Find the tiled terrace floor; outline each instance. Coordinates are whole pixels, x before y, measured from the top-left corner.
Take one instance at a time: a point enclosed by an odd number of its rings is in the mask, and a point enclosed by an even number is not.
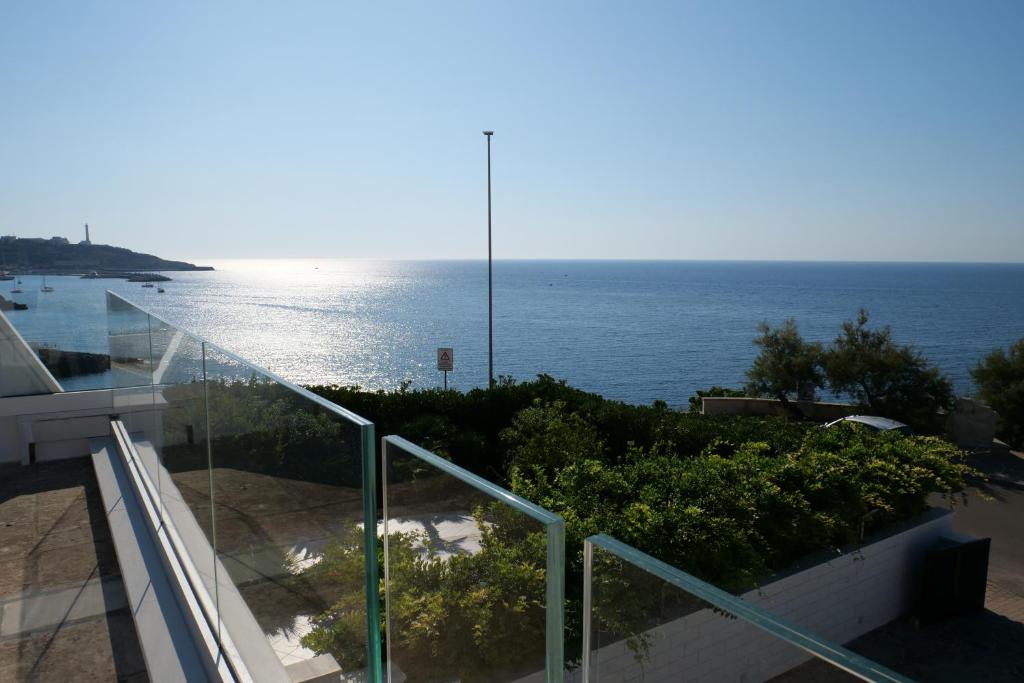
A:
[[[28,466],[4,466],[0,471],[0,681],[130,681],[134,683],[148,680],[132,617],[126,605],[123,586],[90,458],[85,457]]]

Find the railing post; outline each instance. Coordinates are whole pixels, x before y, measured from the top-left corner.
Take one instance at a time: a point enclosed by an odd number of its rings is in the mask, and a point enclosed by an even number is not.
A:
[[[380,608],[378,559],[377,554],[377,527],[375,429],[373,423],[360,426],[363,478],[363,533],[367,636],[367,680],[371,683],[382,683],[381,661]]]
[[[584,539],[584,572],[582,616],[582,683],[589,683],[591,676],[590,672],[591,666],[592,615],[592,574],[593,546],[589,539]]]
[[[565,544],[564,521],[559,518],[558,521],[547,526],[546,607],[546,683],[564,683],[564,638]]]

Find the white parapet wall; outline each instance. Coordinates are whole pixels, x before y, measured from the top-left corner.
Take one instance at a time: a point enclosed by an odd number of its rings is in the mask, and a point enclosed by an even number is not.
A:
[[[132,415],[149,414],[151,419],[157,419],[164,401],[149,386],[131,389],[109,390],[82,391],[0,398],[0,463],[14,463],[29,464],[31,454],[38,462],[84,456],[90,453],[89,438],[109,435],[110,414]]]
[[[786,416],[790,414],[779,400],[774,399],[743,397],[701,397],[701,413],[707,416],[728,415],[751,416]],[[858,408],[851,404],[810,401],[791,401],[791,406],[800,412],[805,419],[823,422],[833,421],[856,413]]]
[[[952,536],[952,516],[947,510],[933,509],[909,523],[900,525],[856,550],[814,563],[814,559],[742,596],[746,600],[761,605],[774,614],[835,643],[844,644],[911,612],[915,603],[924,555],[941,537]],[[753,682],[769,680],[809,660],[811,655],[738,619],[728,617],[711,609],[702,609],[648,631],[650,648],[641,666],[635,653],[623,640],[595,650],[593,657],[594,681],[643,681],[647,683],[666,683],[684,680]],[[568,675],[566,681],[582,681],[578,671]]]

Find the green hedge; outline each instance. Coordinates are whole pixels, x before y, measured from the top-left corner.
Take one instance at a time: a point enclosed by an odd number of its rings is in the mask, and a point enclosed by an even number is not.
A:
[[[314,390],[377,423],[378,434],[401,434],[561,515],[566,521],[566,606],[568,657],[578,657],[581,628],[582,540],[601,531],[725,589],[740,591],[809,553],[855,544],[867,533],[924,511],[931,492],[951,494],[962,490],[967,472],[960,452],[942,439],[873,433],[850,423],[830,429],[772,418],[707,417],[668,409],[665,405],[635,406],[607,400],[544,376],[528,383],[506,382],[493,390],[368,392],[349,387],[318,387]],[[489,633],[499,625],[485,615],[526,610],[522,632],[504,632],[501,639],[471,640],[482,666],[492,666],[480,680],[517,666],[504,658],[511,652],[535,658],[536,612],[524,607],[542,602],[543,545],[535,534],[520,538],[480,522],[490,541],[474,558],[419,557],[410,544],[430,548],[428,541],[395,534],[393,589],[406,596],[392,615],[396,649],[404,654],[403,669],[410,663],[431,674],[421,680],[474,679],[473,673],[427,656],[438,639],[446,641],[441,650],[460,651],[474,633]],[[344,654],[325,645],[338,640],[322,630],[335,622],[329,609],[305,643],[316,650]],[[473,578],[498,572],[511,588],[473,591]],[[500,518],[494,508],[474,511],[479,520]]]

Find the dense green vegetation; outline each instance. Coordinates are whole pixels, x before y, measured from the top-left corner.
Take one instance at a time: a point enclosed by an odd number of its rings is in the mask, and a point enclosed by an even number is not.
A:
[[[398,433],[562,516],[566,521],[568,654],[578,656],[583,538],[604,532],[702,578],[732,590],[743,589],[808,553],[854,544],[871,531],[923,511],[929,493],[960,491],[966,470],[955,447],[936,438],[875,434],[851,425],[826,430],[812,424],[770,418],[708,417],[668,409],[664,404],[634,406],[606,400],[544,376],[528,383],[503,382],[493,390],[368,392],[354,388],[318,387],[315,391],[375,421],[379,434]],[[516,662],[504,660],[514,651],[522,662],[537,656],[536,631],[543,598],[544,537],[537,531],[510,534],[511,524],[494,524],[501,514],[494,506],[478,506],[474,512],[489,541],[474,556],[423,555],[412,548],[432,548],[429,539],[396,534],[390,541],[398,550],[392,563],[392,594],[403,596],[393,613],[394,647],[426,673],[416,680],[489,680],[495,671],[515,669]],[[438,638],[454,651],[472,644],[476,673],[428,657]],[[306,644],[320,651],[331,651],[332,624],[339,623],[332,610],[322,615]],[[502,633],[503,646],[476,634],[492,634],[519,622],[524,630]],[[518,615],[522,618],[494,621],[494,614]]]
[[[641,407],[604,399],[544,376],[529,382],[502,381],[495,389],[465,392],[429,390],[366,391],[350,387],[316,387],[316,392],[374,421],[378,435],[399,434],[564,517],[566,528],[566,586],[567,656],[578,657],[581,632],[582,539],[604,532],[686,571],[731,590],[741,591],[806,554],[858,543],[862,535],[924,510],[929,493],[960,491],[966,471],[955,448],[936,438],[871,433],[851,424],[832,429],[780,418],[710,417],[669,409],[663,402]],[[393,533],[389,536],[392,608],[389,617],[392,655],[413,681],[509,681],[539,668],[542,661],[546,559],[544,530],[496,503],[451,492],[432,468],[415,462],[389,465],[390,504],[405,505],[408,512],[454,512],[475,518],[481,541],[477,552],[460,555],[425,533]],[[163,418],[165,463],[173,473],[205,468],[207,434],[221,489],[246,501],[244,486],[227,491],[234,470],[334,486],[351,498],[350,525],[334,535],[319,562],[298,570],[283,553],[273,582],[307,600],[314,627],[302,642],[316,652],[329,652],[349,671],[365,666],[362,550],[355,524],[359,514],[360,457],[358,429],[284,387],[254,379],[169,386],[162,395],[169,402]],[[628,604],[598,603],[598,619],[624,634],[638,631],[650,606],[636,599]],[[276,544],[257,507],[233,510],[248,530],[235,541],[272,547]],[[604,590],[615,592],[616,581],[605,576]],[[275,626],[270,613],[260,621]]]
[[[512,450],[519,446],[504,433],[524,409],[558,405],[569,421],[582,421],[589,433],[580,438],[594,438],[595,451],[589,455],[599,460],[614,458],[632,448],[650,449],[658,442],[671,441],[679,454],[699,454],[706,445],[717,439],[736,441],[764,440],[781,449],[794,446],[811,426],[782,421],[734,417],[706,418],[669,409],[662,401],[644,407],[607,400],[599,395],[578,390],[545,374],[530,382],[516,382],[504,377],[493,390],[474,389],[464,393],[437,389],[385,391],[367,391],[354,387],[310,387],[313,391],[373,421],[378,435],[396,434],[407,438],[471,471],[500,483],[509,482]],[[553,430],[562,429],[561,425],[551,425]]]
[[[978,387],[978,396],[984,400],[999,413],[999,436],[1014,446],[1024,446],[1024,337],[1011,345],[1007,351],[996,349],[983,359],[972,371],[972,376]]]

